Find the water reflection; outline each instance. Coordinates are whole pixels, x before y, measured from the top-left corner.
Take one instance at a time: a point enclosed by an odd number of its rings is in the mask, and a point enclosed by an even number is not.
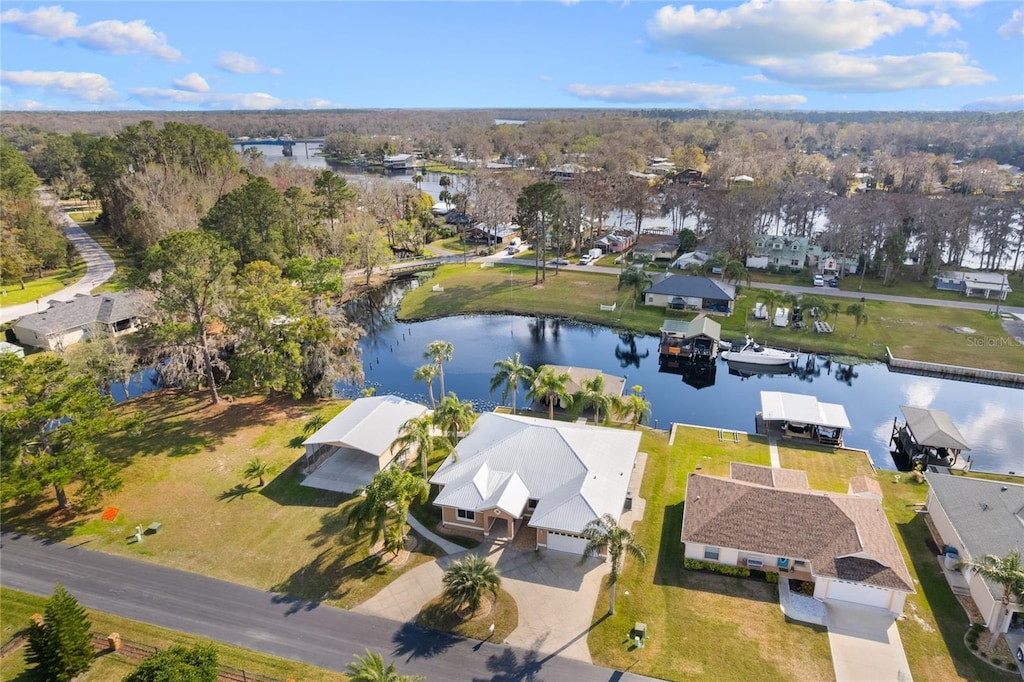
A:
[[[641,352],[638,349],[636,336],[631,333],[619,334],[620,343],[615,350],[615,356],[623,369],[633,367],[639,368],[640,361],[649,357],[651,352],[649,348]]]

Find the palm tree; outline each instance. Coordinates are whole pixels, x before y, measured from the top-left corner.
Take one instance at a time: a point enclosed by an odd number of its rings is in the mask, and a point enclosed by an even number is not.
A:
[[[569,408],[572,404],[572,395],[568,392],[567,385],[571,378],[568,373],[556,374],[553,368],[545,366],[537,372],[527,394],[528,399],[544,401],[548,407],[548,418],[554,420],[554,404],[560,401],[566,403]]]
[[[325,425],[327,420],[323,415],[318,414],[313,416],[304,423],[303,430],[303,435],[308,437],[317,431]]]
[[[420,186],[424,179],[423,175],[419,173],[416,173],[410,178],[418,191],[422,188]]]
[[[367,486],[356,489],[353,493],[361,498],[350,512],[349,519],[358,535],[369,524],[373,524],[371,543],[376,543],[382,534],[387,535],[389,529],[387,521],[389,511],[394,507],[400,532],[404,532],[409,507],[414,499],[426,500],[429,494],[429,484],[424,480],[394,465],[387,469],[377,472]]]
[[[501,578],[498,570],[483,557],[475,555],[469,555],[463,559],[453,561],[443,576],[443,593],[455,611],[467,604],[471,614],[477,610],[484,595],[489,593],[496,598],[501,585]]]
[[[775,310],[779,302],[782,295],[779,291],[769,289],[767,290],[761,290],[758,294],[757,301],[763,303],[768,309],[768,323],[770,326],[774,318]]]
[[[388,530],[393,534],[387,546],[395,552],[404,547],[406,536],[406,525],[410,506],[414,500],[418,499],[421,503],[429,499],[430,485],[425,479],[417,477],[410,472],[393,466],[391,470],[393,478],[392,488],[394,508],[396,515],[396,527]],[[385,541],[389,540],[386,532]]]
[[[635,310],[636,300],[641,296],[644,289],[651,285],[652,279],[649,273],[641,267],[628,267],[620,274],[617,288],[620,289],[624,286],[632,287],[633,291],[633,300],[632,305]]]
[[[453,447],[458,444],[458,433],[468,430],[475,418],[476,414],[471,401],[460,401],[454,392],[449,392],[440,402],[433,416],[434,424],[447,434],[450,442]]]
[[[651,403],[643,397],[643,389],[641,385],[633,385],[631,394],[617,400],[613,408],[619,416],[628,417],[632,425],[634,431],[639,424],[651,415]]]
[[[985,578],[994,581],[1004,587],[1001,601],[1005,608],[999,610],[1006,613],[1012,596],[1020,602],[1024,601],[1024,565],[1020,549],[1014,548],[1004,557],[993,555],[986,555],[979,561],[967,560],[959,562],[957,568],[968,567]],[[992,637],[990,643],[990,649],[994,647],[998,637]],[[997,627],[992,630],[997,633],[1001,632],[1002,627]]]
[[[609,580],[610,596],[609,615],[615,615],[616,584],[621,571],[624,555],[628,553],[642,563],[646,563],[646,551],[638,542],[630,530],[620,526],[612,515],[606,514],[599,518],[591,520],[583,530],[582,535],[587,541],[581,562],[605,550],[611,563]]]
[[[581,389],[573,398],[573,406],[580,412],[588,408],[593,408],[595,423],[600,425],[602,409],[607,414],[614,407],[615,397],[605,391],[604,374],[600,374],[590,379],[586,379],[581,382]]]
[[[510,357],[503,360],[496,361],[493,366],[497,371],[491,380],[490,389],[491,395],[499,387],[503,385],[502,402],[506,401],[511,392],[512,398],[512,412],[516,414],[516,399],[520,385],[525,388],[529,386],[535,374],[535,370],[530,366],[522,363],[520,353],[517,352],[514,357]]]
[[[412,676],[399,674],[396,670],[394,664],[385,664],[383,657],[378,653],[367,650],[365,656],[355,656],[355,660],[347,665],[345,672],[351,682],[419,682],[426,679],[422,676],[416,675]]]
[[[392,444],[392,448],[398,446],[397,454],[404,457],[414,450],[418,452],[424,480],[428,479],[428,458],[433,449],[433,420],[431,416],[425,415],[424,416],[412,418],[403,423],[400,428],[400,434]]]
[[[429,364],[421,366],[415,370],[413,377],[415,381],[423,381],[427,383],[428,389],[428,393],[432,410],[436,410],[436,404],[432,388],[432,382],[438,375],[438,366],[434,364]]]
[[[454,347],[451,343],[441,340],[436,340],[429,343],[424,354],[424,358],[433,360],[438,369],[438,376],[440,384],[440,388],[442,396],[446,394],[445,388],[444,377],[443,363],[452,359]]]
[[[836,324],[838,320],[838,315],[841,309],[841,304],[837,302],[832,302],[828,304],[828,313],[832,316],[833,320],[833,331],[835,330]]]
[[[864,303],[854,303],[847,306],[846,313],[854,318],[855,324],[855,330],[852,338],[857,338],[858,334],[857,333],[860,326],[868,321],[868,317]]]
[[[271,472],[271,466],[267,463],[263,462],[259,457],[253,457],[247,464],[242,473],[243,477],[247,480],[258,479],[258,487],[263,487],[265,483],[264,477]]]
[[[735,284],[745,281],[749,287],[751,283],[751,276],[748,269],[744,265],[742,261],[738,260],[728,260],[722,268],[722,272],[721,279],[729,282]]]

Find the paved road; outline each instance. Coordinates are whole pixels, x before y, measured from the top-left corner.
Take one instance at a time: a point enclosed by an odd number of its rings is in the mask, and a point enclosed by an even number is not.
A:
[[[135,560],[59,543],[48,543],[22,534],[0,533],[0,582],[6,587],[41,595],[51,595],[54,582],[61,582],[87,607],[342,672],[355,655],[370,649],[381,652],[405,674],[423,674],[431,681],[526,680],[532,681],[631,682],[647,678],[512,647],[467,640],[368,615],[328,607]]]
[[[46,310],[49,306],[46,301],[51,300],[67,301],[82,293],[88,293],[94,288],[104,283],[113,275],[115,267],[113,259],[76,223],[66,213],[60,212],[60,217],[64,223],[64,233],[87,265],[87,270],[84,276],[77,282],[49,295],[42,301],[3,307],[0,311],[0,324],[14,320],[26,315]],[[53,203],[53,198],[49,193],[41,192],[40,196],[42,203]]]

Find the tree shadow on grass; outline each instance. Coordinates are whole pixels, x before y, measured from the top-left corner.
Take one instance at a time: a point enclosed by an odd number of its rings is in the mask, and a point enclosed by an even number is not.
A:
[[[279,474],[274,476],[258,493],[280,505],[287,506],[320,507],[336,507],[351,499],[351,495],[331,491],[327,491],[300,485],[305,476],[301,471],[301,459],[295,461]]]
[[[83,509],[73,513],[56,509],[56,503],[51,497],[17,502],[3,508],[3,529],[5,533],[24,534],[43,539],[48,542],[61,542],[73,536],[76,530],[88,522],[97,509]]]
[[[430,658],[442,654],[458,642],[463,641],[461,637],[451,634],[423,628],[407,622],[401,626],[392,639],[394,647],[391,655],[406,657],[406,662],[421,658]]]
[[[247,495],[256,491],[258,487],[253,485],[239,484],[223,492],[216,498],[220,501],[232,502],[236,499],[242,499]]]

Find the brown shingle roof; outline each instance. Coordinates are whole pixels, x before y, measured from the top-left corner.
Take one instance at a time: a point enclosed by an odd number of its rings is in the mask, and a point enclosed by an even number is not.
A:
[[[681,540],[810,561],[813,574],[860,582],[875,586],[914,592],[913,583],[880,504],[877,499],[806,490],[791,490],[698,474],[689,474]]]
[[[768,487],[795,490],[809,490],[809,483],[805,472],[801,470],[762,466],[733,462],[730,466],[730,477],[734,480],[744,481]]]
[[[882,490],[877,480],[863,475],[852,477],[849,482],[849,494],[858,495],[870,494],[876,496],[880,499],[883,497]]]

